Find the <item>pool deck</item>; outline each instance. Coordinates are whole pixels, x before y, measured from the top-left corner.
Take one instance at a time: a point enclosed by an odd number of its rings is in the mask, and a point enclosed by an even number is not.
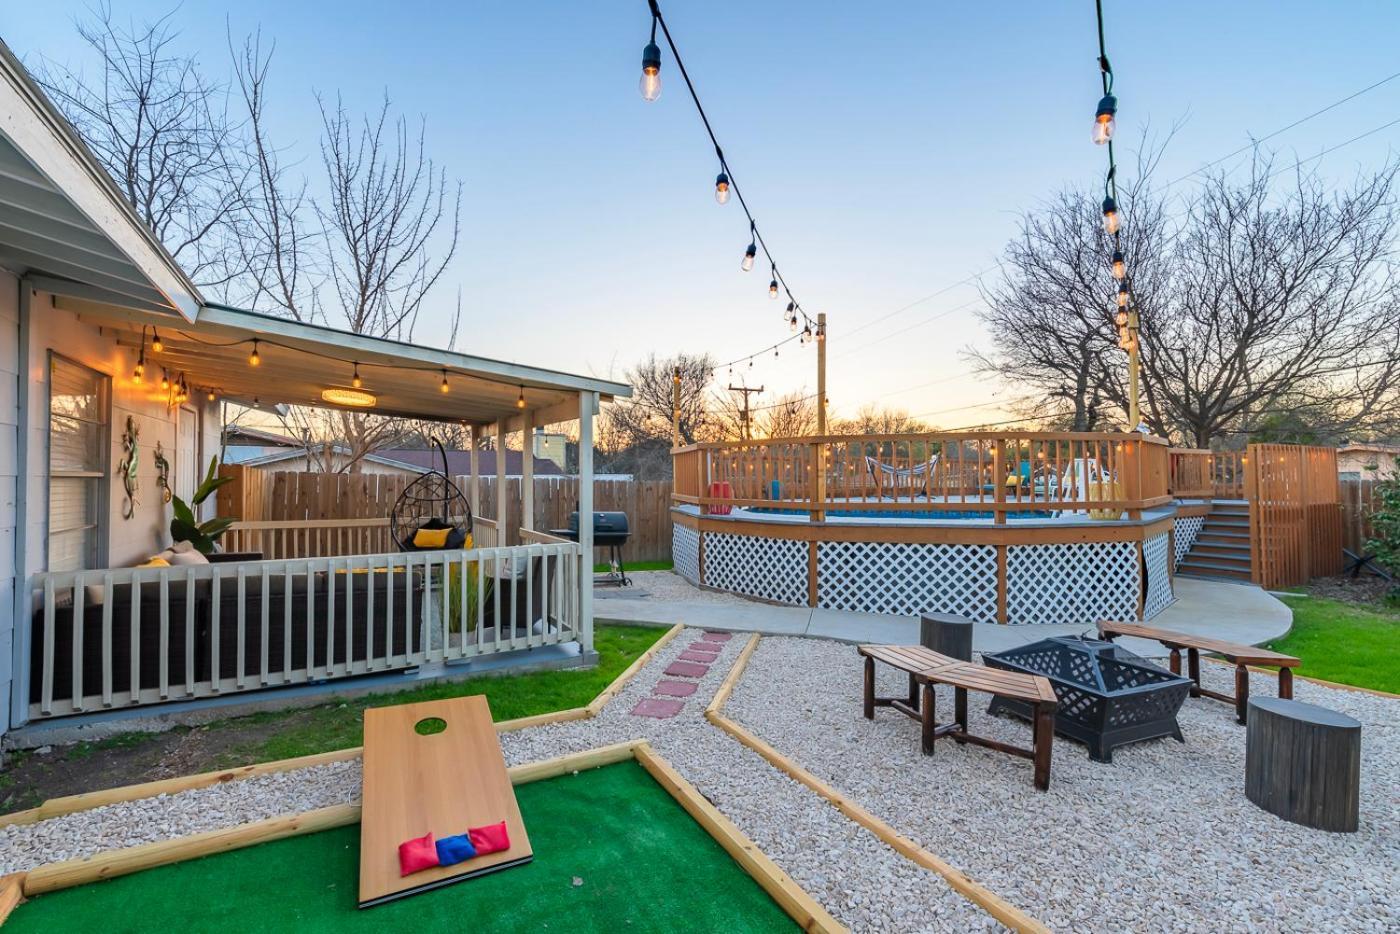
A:
[[[716,630],[819,637],[854,643],[914,644],[918,642],[918,617],[770,605],[755,601],[725,603],[654,599],[643,584],[628,588],[597,588],[594,614],[599,620],[667,625],[678,623]],[[1292,613],[1286,605],[1257,586],[1176,577],[1174,584],[1177,600],[1150,622],[1162,628],[1253,645],[1281,637],[1291,629]],[[1055,635],[1076,634],[1094,630],[1092,620],[1082,625],[1021,625],[974,624],[974,649],[979,652],[1001,651]],[[1144,657],[1165,657],[1169,652],[1157,642],[1125,637],[1119,644]]]

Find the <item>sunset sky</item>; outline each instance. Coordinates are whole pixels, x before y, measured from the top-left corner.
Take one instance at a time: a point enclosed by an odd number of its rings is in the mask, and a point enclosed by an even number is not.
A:
[[[278,44],[273,67],[273,130],[305,171],[319,169],[317,93],[342,96],[351,112],[374,109],[386,91],[399,112],[426,119],[430,154],[464,183],[461,248],[414,337],[438,344],[460,287],[466,320],[459,350],[614,378],[647,352],[711,351],[722,363],[786,338],[781,306],[767,298],[768,269],[739,270],[749,232],[736,202],[718,207],[711,193],[717,162],[668,51],[663,54],[664,93],[654,105],[641,101],[636,84],[650,20],[644,0],[455,4],[187,0],[174,14],[183,45],[217,78],[227,75],[226,26],[237,37],[257,28]],[[1099,87],[1091,0],[978,4],[663,0],[662,7],[737,178],[794,292],[808,311],[829,314],[831,403],[838,417],[871,402],[907,410],[947,429],[997,420],[1015,391],[967,374],[966,348],[983,345],[975,277],[990,274],[1018,219],[1063,185],[1099,183],[1105,156],[1088,138]],[[1120,138],[1130,143],[1180,124],[1160,169],[1174,194],[1190,195],[1193,170],[1400,70],[1393,49],[1400,8],[1388,3],[1148,3],[1107,0],[1108,43],[1117,76]],[[1283,166],[1339,146],[1311,165],[1339,183],[1385,160],[1400,134],[1398,78],[1268,141]],[[78,0],[5,5],[0,35],[31,68],[43,60],[93,67],[73,28],[88,6]],[[735,368],[735,376],[780,392],[814,388],[815,355],[794,343]],[[143,21],[171,9],[169,1],[111,0],[117,15]]]

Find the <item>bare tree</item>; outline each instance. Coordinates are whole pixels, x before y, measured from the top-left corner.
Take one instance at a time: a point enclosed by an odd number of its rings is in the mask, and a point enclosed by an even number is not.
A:
[[[673,357],[659,358],[654,353],[626,372],[624,378],[633,388],[632,398],[609,408],[608,419],[613,435],[626,443],[636,443],[647,439],[662,438],[669,444],[672,434],[673,390],[675,375],[679,371],[681,393],[679,432],[682,443],[689,444],[708,439],[713,433],[714,416],[706,393],[714,367],[714,360],[707,354],[694,355],[683,352]]]
[[[93,9],[93,20],[76,24],[78,33],[97,55],[99,74],[91,80],[80,71],[42,61],[34,70],[38,80],[83,138],[142,219],[191,278],[204,289],[221,290],[239,272],[234,235],[245,170],[240,157],[240,123],[229,118],[227,88],[204,77],[197,58],[172,51],[178,36],[170,12],[140,27],[118,25],[108,4]]]
[[[765,404],[757,419],[759,434],[769,438],[789,438],[815,435],[817,428],[817,396],[799,390],[778,396],[773,402]]]
[[[831,426],[831,433],[846,435],[892,434],[925,433],[938,431],[936,427],[918,419],[912,418],[906,410],[885,408],[872,404],[868,404],[859,409],[855,417],[836,420]]]

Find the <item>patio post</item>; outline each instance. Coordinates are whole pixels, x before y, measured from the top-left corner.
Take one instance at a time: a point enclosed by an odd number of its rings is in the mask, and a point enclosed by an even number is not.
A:
[[[480,511],[479,461],[481,426],[474,424],[468,426],[469,436],[469,450],[470,454],[469,463],[470,474],[469,491],[469,498],[473,516],[478,518]],[[470,530],[474,534],[474,530]]]
[[[579,395],[579,495],[578,506],[579,516],[578,539],[581,551],[579,580],[580,592],[580,644],[585,653],[593,652],[593,602],[594,478],[593,417],[599,398],[597,392],[583,390]]]
[[[496,455],[495,459],[496,467],[495,474],[496,482],[495,497],[496,501],[495,512],[497,527],[497,547],[508,546],[508,501],[506,497],[506,431],[505,418],[500,418],[495,424],[495,441]]]
[[[534,471],[533,467],[534,451],[534,409],[527,409],[522,412],[521,428],[522,434],[521,510],[520,525],[521,530],[534,530]]]

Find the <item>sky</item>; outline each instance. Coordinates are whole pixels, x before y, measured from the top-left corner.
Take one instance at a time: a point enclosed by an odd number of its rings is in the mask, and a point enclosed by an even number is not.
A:
[[[460,288],[464,315],[459,351],[616,379],[648,353],[711,352],[719,363],[738,358],[732,379],[778,392],[815,390],[815,352],[796,343],[744,360],[787,336],[781,301],[768,300],[768,269],[739,270],[749,230],[736,201],[719,207],[712,196],[717,161],[668,50],[663,53],[661,99],[646,104],[636,88],[650,21],[645,0],[511,3],[329,0],[187,0],[174,13],[181,44],[216,78],[228,74],[227,31],[275,40],[270,108],[273,134],[308,171],[319,161],[317,95],[340,95],[351,112],[374,110],[386,93],[398,112],[426,120],[428,153],[464,184],[461,246],[414,334],[420,343],[441,345]],[[977,320],[977,275],[989,276],[1020,218],[1065,186],[1100,184],[1106,156],[1089,138],[1100,90],[1093,3],[1088,0],[1001,3],[663,0],[661,7],[734,173],[794,295],[809,313],[828,316],[828,393],[835,418],[873,402],[951,429],[1003,419],[1018,391],[969,372],[967,350],[988,345]],[[1393,43],[1400,5],[1383,2],[1105,2],[1108,49],[1116,74],[1119,138],[1129,142],[1176,127],[1158,178],[1173,180],[1400,70]],[[1284,166],[1345,144],[1308,164],[1339,183],[1382,163],[1400,140],[1400,122],[1351,144],[1346,141],[1400,118],[1400,77],[1266,142]],[[0,35],[23,60],[92,66],[73,26],[89,3],[5,3]],[[170,0],[110,0],[116,16],[144,22],[172,9]],[[1171,189],[1190,193],[1189,176]]]

